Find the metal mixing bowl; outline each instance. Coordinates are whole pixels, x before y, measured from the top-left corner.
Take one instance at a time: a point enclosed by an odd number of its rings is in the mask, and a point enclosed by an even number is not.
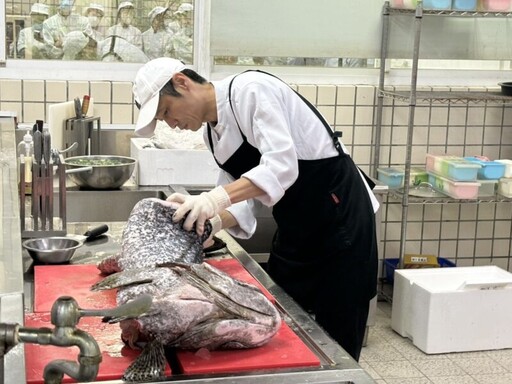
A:
[[[121,156],[91,155],[93,156],[76,156],[65,159],[66,172],[72,181],[80,187],[91,189],[115,189],[121,187],[130,177],[134,170],[137,160],[133,158]]]
[[[22,244],[34,261],[38,263],[51,264],[60,264],[69,262],[76,249],[80,247],[83,243],[77,240],[66,237],[48,237],[44,238],[40,238],[25,240]]]

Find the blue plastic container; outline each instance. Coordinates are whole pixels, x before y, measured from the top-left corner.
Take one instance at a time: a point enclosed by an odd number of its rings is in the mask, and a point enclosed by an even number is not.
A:
[[[429,9],[440,9],[442,10],[447,9],[451,9],[452,5],[452,0],[424,0],[423,3],[423,8],[428,10]]]
[[[398,267],[399,259],[397,258],[391,258],[389,259],[384,259],[384,264],[386,277],[385,278],[387,283],[393,284],[394,282],[394,272],[397,268]],[[444,258],[438,257],[438,262],[441,268],[448,267],[456,267],[456,264]]]
[[[481,166],[477,173],[477,178],[484,180],[496,180],[501,178],[504,176],[506,167],[505,164],[499,162],[493,161],[488,161],[484,160],[474,157],[465,157],[466,160],[482,165]]]
[[[453,4],[452,7],[454,10],[465,11],[472,11],[476,10],[477,6],[477,0],[453,0]]]

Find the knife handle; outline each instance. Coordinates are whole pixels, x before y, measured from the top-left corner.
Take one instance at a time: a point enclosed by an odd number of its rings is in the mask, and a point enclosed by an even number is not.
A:
[[[90,100],[90,96],[88,95],[84,95],[82,103],[82,117],[85,117],[87,114],[89,106]]]
[[[99,236],[108,231],[109,228],[108,225],[104,224],[89,230],[83,234],[87,237],[87,241],[90,240],[92,240]]]
[[[40,131],[36,131],[33,136],[34,144],[34,155],[36,163],[40,164],[42,159],[42,134]],[[39,176],[41,175],[37,175],[35,176]]]
[[[49,162],[50,164],[51,144],[51,136],[48,128],[44,128],[42,136],[42,141],[43,141],[42,145],[43,151],[43,157],[48,166]]]

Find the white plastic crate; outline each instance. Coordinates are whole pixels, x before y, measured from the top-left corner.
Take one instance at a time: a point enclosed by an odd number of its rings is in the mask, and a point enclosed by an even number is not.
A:
[[[512,310],[512,274],[496,266],[484,266],[480,267],[463,267],[428,269],[403,269],[395,270],[391,328],[401,335],[410,338],[415,346],[427,354],[512,348]]]
[[[208,150],[168,149],[143,148],[148,142],[148,138],[131,138],[131,157],[138,159],[138,165],[135,174],[135,179],[138,185],[152,185],[157,186],[173,184],[182,185],[215,185],[217,181],[219,169],[212,155]]]

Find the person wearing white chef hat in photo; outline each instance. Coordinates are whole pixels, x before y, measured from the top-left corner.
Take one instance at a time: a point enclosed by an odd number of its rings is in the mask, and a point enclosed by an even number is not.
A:
[[[172,220],[184,220],[184,228],[203,233],[206,220],[210,220],[216,234],[221,228],[238,238],[249,238],[255,231],[257,223],[252,208],[260,203],[271,207],[278,228],[274,236],[266,272],[306,310],[315,314],[315,319],[355,360],[359,359],[365,332],[370,300],[376,295],[378,265],[375,214],[379,205],[371,189],[373,185],[358,168],[319,111],[280,79],[262,71],[247,71],[220,81],[209,82],[176,59],[160,58],[148,62],[136,73],[133,89],[135,103],[140,108],[135,130],[137,135],[151,135],[158,121],[165,121],[169,126],[196,131],[205,123],[204,140],[220,168],[217,188],[199,195],[171,194],[168,199],[177,208]]]
[[[172,37],[173,33],[165,28],[165,18],[168,8],[157,6],[151,10],[149,16],[151,27],[142,34],[143,42],[143,50],[149,59],[152,59],[160,57],[171,57],[173,52]]]
[[[42,28],[43,22],[49,17],[49,10],[47,4],[35,3],[31,7],[30,16],[31,22],[31,26],[20,31],[16,47],[17,51],[17,55],[19,58],[34,59],[43,59],[47,58],[46,46],[43,39],[42,32]]]
[[[182,3],[174,14],[181,27],[178,30],[172,37],[174,53],[173,57],[190,65],[193,61],[193,12],[194,8],[192,4],[186,3]]]
[[[124,1],[119,4],[118,9],[117,20],[117,24],[110,27],[107,32],[107,36],[117,36],[122,38],[139,49],[143,50],[142,33],[138,28],[133,26],[132,23],[134,16],[134,6],[132,2],[128,1]]]

